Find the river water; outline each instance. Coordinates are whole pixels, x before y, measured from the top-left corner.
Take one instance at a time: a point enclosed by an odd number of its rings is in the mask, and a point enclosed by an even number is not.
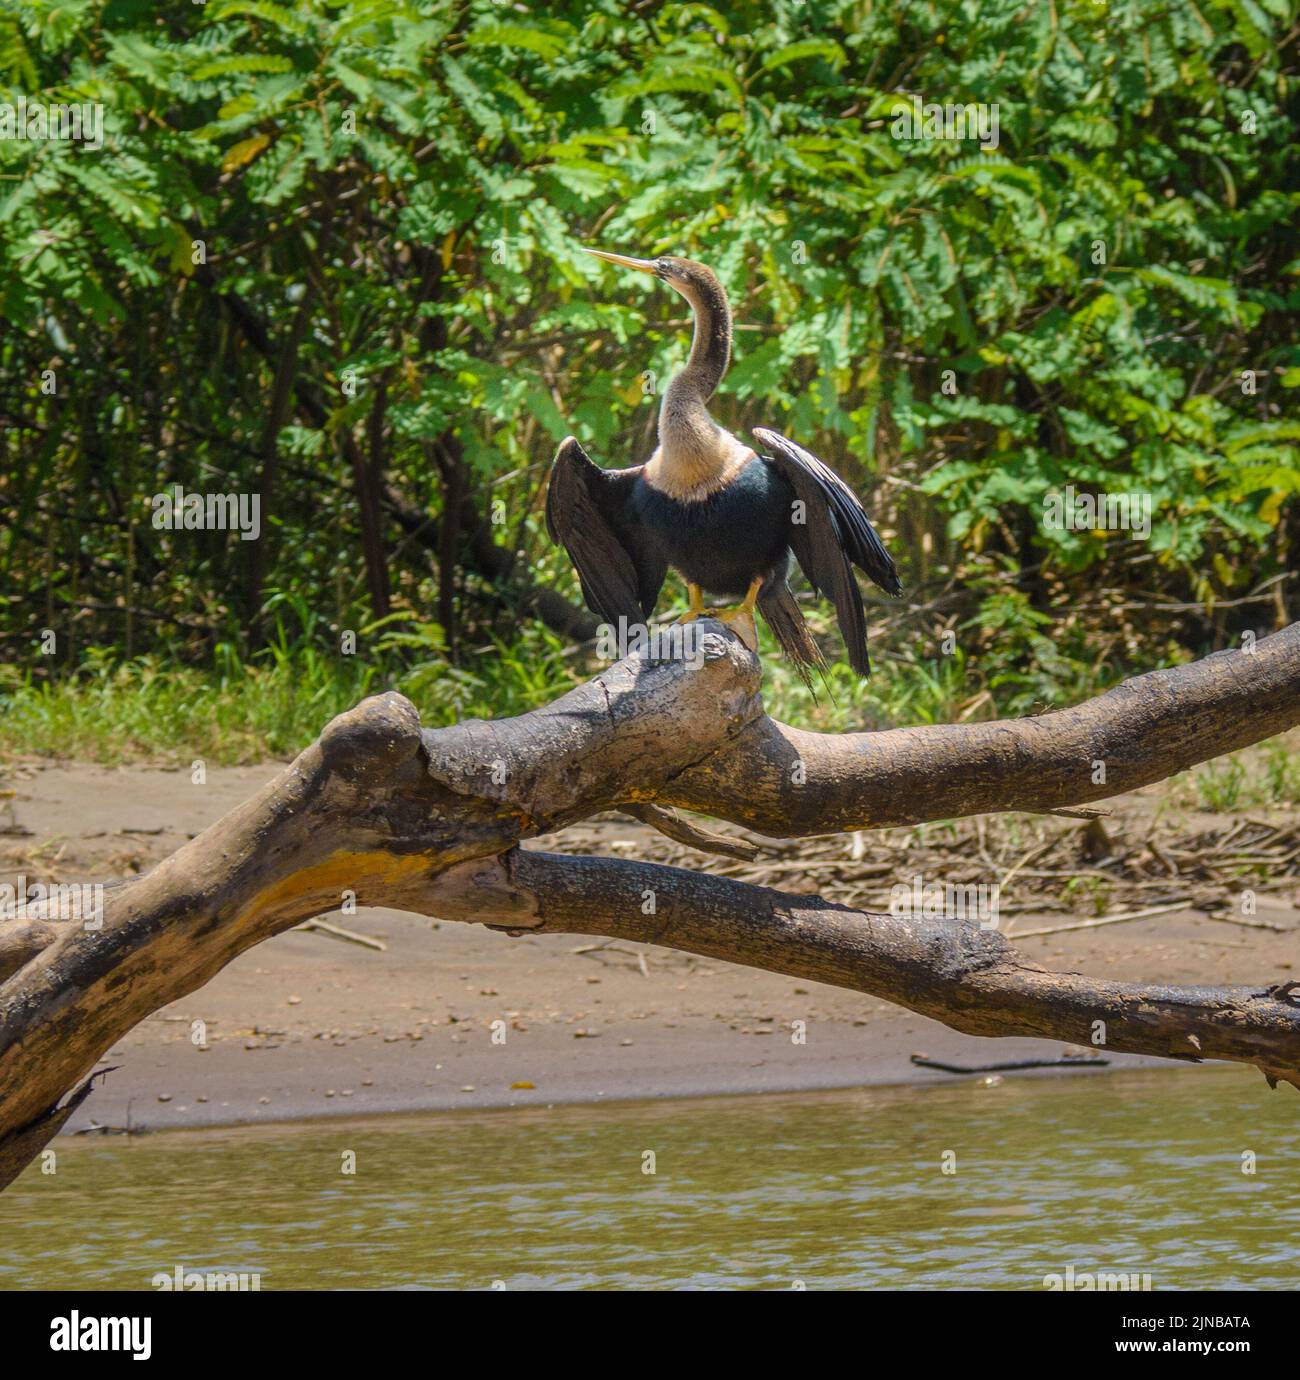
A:
[[[996,1087],[978,1083],[303,1123],[285,1126],[57,1141],[54,1174],[33,1165],[0,1200],[0,1288],[142,1289],[177,1271],[255,1273],[261,1288],[785,1288],[954,1287],[1029,1289],[1099,1271],[1150,1277],[1150,1288],[1296,1288],[1300,1283],[1300,1096],[1286,1086],[1272,1093],[1254,1070],[1212,1070],[1008,1079]]]

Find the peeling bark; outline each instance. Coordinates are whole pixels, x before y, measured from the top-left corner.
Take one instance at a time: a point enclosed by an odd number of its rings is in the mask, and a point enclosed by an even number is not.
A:
[[[386,906],[510,931],[607,935],[662,945],[870,993],[977,1035],[1032,1035],[1090,1045],[1101,1021],[1107,1049],[1172,1058],[1238,1060],[1300,1087],[1300,1002],[1294,982],[1230,988],[1125,984],[1048,971],[1024,958],[1003,935],[957,920],[880,915],[676,868],[619,859],[569,857],[519,849],[520,842],[610,808],[626,808],[676,838],[713,850],[719,841],[671,813],[676,805],[784,836],[907,823],[987,811],[1059,809],[1129,790],[1300,723],[1300,623],[1244,651],[1137,678],[1085,704],[1038,718],[838,736],[800,732],[765,717],[759,696],[760,665],[733,633],[704,621],[699,663],[630,657],[548,706],[517,718],[425,730],[412,703],[393,693],[370,699],[332,721],[318,739],[261,791],[145,875],[108,889],[100,928],[39,913],[0,925],[0,1188],[7,1184],[59,1129],[99,1057],[146,1015],[202,986],[242,951],[303,920],[337,908],[345,890],[365,906]]]

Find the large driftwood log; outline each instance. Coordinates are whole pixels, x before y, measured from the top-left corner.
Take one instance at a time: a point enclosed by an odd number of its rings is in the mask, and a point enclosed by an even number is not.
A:
[[[1241,1060],[1300,1087],[1300,1002],[1293,982],[1224,989],[1125,984],[1049,972],[1024,958],[1001,934],[964,921],[874,914],[673,867],[521,850],[520,842],[612,807],[633,811],[678,839],[732,853],[668,807],[694,809],[784,837],[1010,810],[1053,810],[1123,792],[1300,724],[1300,623],[1245,650],[1137,678],[1079,707],[1024,720],[825,736],[782,726],[762,713],[757,659],[721,624],[701,623],[703,657],[694,661],[629,658],[549,706],[518,718],[426,731],[410,701],[390,692],[344,714],[258,794],[143,876],[108,889],[99,928],[42,914],[0,924],[0,1187],[4,1187],[61,1127],[100,1056],[146,1015],[202,986],[244,949],[340,904],[340,897],[518,932],[588,933],[651,942],[862,991],[906,1006],[970,1034],[1042,1036],[1089,1044],[1102,1021],[1109,1049],[1173,1058]]]

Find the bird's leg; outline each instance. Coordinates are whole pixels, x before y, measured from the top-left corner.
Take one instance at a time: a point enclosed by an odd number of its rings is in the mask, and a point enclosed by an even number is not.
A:
[[[760,576],[752,581],[745,597],[741,604],[732,608],[714,610],[714,616],[737,633],[751,651],[757,654],[757,632],[755,620],[755,605],[764,580]]]
[[[699,585],[688,582],[687,586],[689,603],[687,611],[675,621],[674,626],[692,622],[699,618],[704,612],[703,591]]]

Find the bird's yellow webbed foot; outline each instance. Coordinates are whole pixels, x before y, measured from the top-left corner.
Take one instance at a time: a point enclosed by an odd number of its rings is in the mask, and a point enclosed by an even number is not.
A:
[[[738,606],[716,610],[713,615],[726,626],[734,630],[749,649],[757,655],[758,647],[757,631],[755,617],[755,606],[762,584],[760,577],[753,580],[743,602]]]
[[[703,592],[700,586],[688,582],[688,610],[676,620],[673,626],[689,623],[699,618],[705,611],[703,600]]]

